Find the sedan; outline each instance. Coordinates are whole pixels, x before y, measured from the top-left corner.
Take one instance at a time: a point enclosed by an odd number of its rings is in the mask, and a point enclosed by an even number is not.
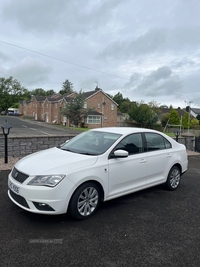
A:
[[[27,211],[43,214],[62,214],[68,212],[75,218],[80,220],[88,218],[94,214],[102,201],[106,201],[141,190],[161,184],[165,184],[169,190],[173,190],[177,189],[180,183],[182,174],[186,172],[188,164],[188,160],[185,146],[177,142],[170,137],[158,131],[143,128],[121,127],[109,127],[89,130],[78,135],[60,146],[41,151],[30,155],[23,158],[17,162],[11,171],[8,178],[8,194],[10,199],[17,205]]]

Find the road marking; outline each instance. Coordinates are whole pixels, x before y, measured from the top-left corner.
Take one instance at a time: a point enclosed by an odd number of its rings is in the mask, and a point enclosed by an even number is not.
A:
[[[27,126],[23,125],[21,125],[25,128],[29,128]]]
[[[31,130],[35,130],[36,131],[38,129],[32,128],[28,128]]]
[[[51,134],[41,131],[41,133],[51,136]]]

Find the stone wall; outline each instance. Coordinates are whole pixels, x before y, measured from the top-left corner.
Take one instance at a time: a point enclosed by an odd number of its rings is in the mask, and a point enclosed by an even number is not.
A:
[[[20,158],[35,152],[53,147],[57,146],[61,144],[75,136],[76,135],[64,135],[62,136],[43,136],[25,137],[19,136],[21,137],[12,137],[8,136],[8,156],[15,157],[20,157]],[[193,134],[187,134],[189,133],[186,134],[178,137],[178,142],[183,144],[187,147],[186,148],[190,150],[194,150],[194,138]],[[0,133],[0,157],[4,157],[5,142],[4,135]]]
[[[15,157],[20,157],[20,158],[35,152],[53,147],[57,146],[63,143],[67,140],[71,139],[74,135],[65,135],[61,136],[47,136],[21,137],[12,137],[8,136],[8,156]],[[4,157],[5,149],[5,142],[4,135],[0,135],[0,157]]]

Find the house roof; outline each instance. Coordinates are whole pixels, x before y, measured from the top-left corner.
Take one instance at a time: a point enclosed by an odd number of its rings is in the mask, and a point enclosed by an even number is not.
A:
[[[177,108],[179,109],[174,109],[178,112],[180,119],[183,115],[184,117],[184,115],[186,111],[187,110],[183,109]],[[160,108],[162,114],[169,113],[170,113],[171,109],[169,108]]]
[[[108,98],[116,105],[118,106],[118,104],[111,98],[101,89],[97,87],[96,86],[95,90],[81,93],[83,94],[83,98],[84,96],[86,100],[87,99],[95,95],[95,94],[99,94],[97,93],[101,92]]]
[[[200,114],[200,108],[189,108],[196,114]]]
[[[88,113],[88,115],[101,115],[102,117],[102,113],[100,113],[94,110],[90,110]]]

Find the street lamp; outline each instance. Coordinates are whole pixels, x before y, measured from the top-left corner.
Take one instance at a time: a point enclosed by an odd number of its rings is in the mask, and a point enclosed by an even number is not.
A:
[[[7,137],[9,134],[11,128],[12,128],[7,121],[8,120],[6,120],[1,127],[3,131],[3,133],[5,137],[5,151],[4,162],[7,163],[8,163],[8,148],[7,141]]]
[[[178,137],[180,134],[180,130],[178,129],[177,128],[174,132],[174,133],[176,137],[176,142],[178,142]]]

